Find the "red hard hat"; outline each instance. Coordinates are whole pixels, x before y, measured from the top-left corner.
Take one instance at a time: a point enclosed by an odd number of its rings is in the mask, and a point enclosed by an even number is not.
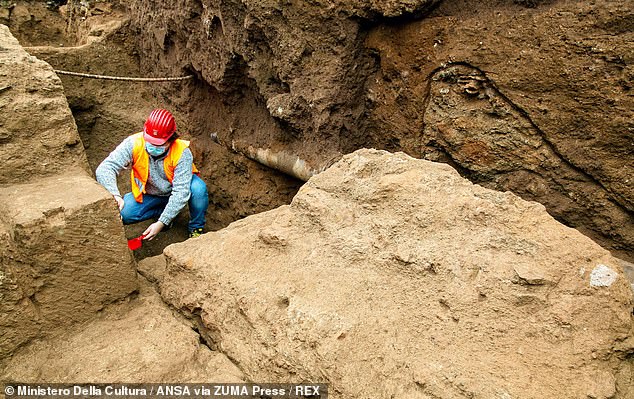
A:
[[[173,135],[176,130],[176,126],[174,117],[169,111],[162,109],[156,109],[151,112],[144,125],[144,139],[151,144],[159,146],[163,144]]]

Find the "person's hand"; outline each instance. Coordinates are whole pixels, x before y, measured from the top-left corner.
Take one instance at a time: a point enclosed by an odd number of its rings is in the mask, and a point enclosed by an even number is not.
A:
[[[116,201],[120,211],[123,209],[124,205],[124,199],[120,196],[119,195],[115,195],[114,198]]]
[[[146,240],[150,240],[154,238],[163,228],[165,226],[161,221],[157,221],[149,226],[143,233],[144,238],[142,239]]]

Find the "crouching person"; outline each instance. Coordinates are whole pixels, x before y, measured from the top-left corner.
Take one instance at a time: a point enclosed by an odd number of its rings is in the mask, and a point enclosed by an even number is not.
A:
[[[151,219],[156,219],[143,233],[145,241],[153,239],[165,226],[169,226],[180,211],[188,204],[190,216],[188,227],[189,237],[196,237],[202,234],[205,223],[205,216],[208,205],[208,194],[206,185],[198,175],[198,171],[193,163],[193,156],[189,148],[189,142],[178,138],[174,116],[169,111],[161,109],[156,109],[151,112],[144,125],[143,131],[128,137],[100,164],[96,171],[97,181],[113,195],[118,205],[124,225]],[[131,192],[121,196],[117,184],[117,175],[127,167],[131,167]]]

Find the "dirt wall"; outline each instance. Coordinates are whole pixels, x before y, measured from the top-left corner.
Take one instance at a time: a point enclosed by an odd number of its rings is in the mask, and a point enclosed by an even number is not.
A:
[[[132,3],[133,31],[137,33],[142,67],[145,73],[193,73],[208,85],[209,99],[191,106],[193,112],[206,113],[205,126],[227,142],[237,138],[257,146],[292,152],[314,164],[324,164],[361,146],[404,151],[411,155],[450,163],[471,179],[491,188],[514,191],[525,198],[542,202],[556,218],[584,232],[622,256],[630,258],[634,245],[632,165],[634,161],[631,145],[632,99],[631,94],[632,8],[628,1],[521,1],[501,0],[474,4],[463,1],[395,1],[386,3],[233,1],[185,0],[174,2],[137,0]],[[171,96],[182,103],[191,93]]]
[[[388,131],[393,141],[398,140],[409,153],[429,159],[450,162],[472,180],[499,190],[510,190],[525,198],[542,202],[554,216],[590,235],[606,246],[626,256],[634,249],[634,182],[630,177],[634,171],[634,154],[631,142],[634,103],[630,91],[632,83],[633,25],[632,3],[617,1],[596,2],[562,1],[534,2],[533,7],[501,1],[491,2],[489,6],[469,7],[469,1],[445,1],[428,18],[401,26],[383,26],[372,31],[365,44],[377,51],[381,60],[381,69],[368,88],[377,95],[371,106],[369,127]],[[390,142],[379,138],[385,147]]]

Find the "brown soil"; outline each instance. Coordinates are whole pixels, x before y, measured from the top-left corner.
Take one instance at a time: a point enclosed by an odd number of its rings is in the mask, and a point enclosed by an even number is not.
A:
[[[228,0],[217,5],[186,3],[177,10],[159,2],[118,3],[96,2],[87,10],[74,11],[76,18],[68,22],[69,7],[55,14],[36,2],[18,2],[5,19],[24,45],[43,46],[30,51],[60,69],[126,76],[195,74],[196,80],[185,83],[125,83],[61,77],[93,170],[121,139],[138,130],[150,109],[161,106],[174,110],[183,136],[193,139],[197,159],[210,190],[209,230],[217,230],[242,217],[290,202],[300,183],[238,157],[209,139],[215,133],[224,144],[237,140],[257,147],[293,153],[319,167],[361,146],[404,151],[413,156],[450,163],[474,182],[542,203],[559,220],[582,231],[622,258],[633,261],[634,244],[632,156],[629,137],[632,103],[628,92],[632,77],[627,54],[631,51],[629,8],[616,1],[600,8],[592,3],[496,1],[475,8],[456,0],[441,2],[336,3],[328,11],[317,5],[292,6],[283,10],[263,5],[244,6]],[[182,218],[177,232],[159,242],[179,241],[184,238]],[[151,250],[147,254],[159,254],[162,244]],[[121,186],[127,187],[127,176],[122,177]]]
[[[634,181],[630,177],[634,171],[634,154],[631,147],[632,113],[634,106],[631,94],[633,37],[631,4],[609,1],[604,3],[555,1],[529,3],[525,2],[494,1],[475,7],[464,1],[442,2],[429,18],[400,25],[379,27],[371,32],[366,43],[380,57],[381,67],[368,89],[377,94],[371,107],[369,128],[381,130],[389,127],[390,137],[378,137],[382,148],[396,142],[412,155],[451,163],[474,182],[500,190],[509,190],[527,199],[541,202],[558,220],[578,229],[621,256],[631,259],[634,248]]]
[[[192,71],[208,85],[201,107],[212,110],[204,125],[226,141],[241,140],[256,146],[288,151],[318,165],[361,147],[374,147],[450,163],[474,182],[543,203],[555,218],[585,233],[620,256],[634,260],[633,155],[631,145],[632,95],[632,7],[620,1],[523,1],[501,0],[474,3],[465,1],[394,1],[383,4],[336,1],[301,3],[282,6],[273,2],[209,1],[195,2],[143,1],[132,2],[132,28],[137,35],[143,72],[179,74]],[[189,94],[174,99],[182,104],[190,99]],[[451,101],[439,89],[450,89]]]
[[[116,357],[132,356],[129,373],[140,380],[217,375],[232,379],[323,380],[332,383],[341,397],[358,397],[378,392],[383,397],[526,397],[539,380],[539,397],[625,398],[632,394],[632,297],[620,266],[633,270],[631,263],[620,262],[582,236],[552,220],[538,204],[524,202],[504,190],[543,204],[556,219],[579,230],[624,259],[634,261],[634,153],[632,149],[632,7],[624,2],[498,0],[475,6],[463,0],[322,1],[281,4],[265,1],[132,1],[91,1],[89,9],[66,7],[54,12],[36,1],[18,1],[12,7],[0,6],[0,16],[29,52],[58,69],[119,76],[195,76],[192,80],[175,83],[129,83],[60,76],[86,155],[73,129],[57,143],[49,173],[59,173],[78,163],[93,170],[122,139],[140,129],[151,108],[164,107],[174,111],[181,136],[191,140],[196,163],[210,190],[207,230],[219,231],[194,240],[186,240],[187,212],[181,213],[172,227],[135,253],[137,260],[159,254],[170,244],[185,241],[167,249],[168,265],[160,255],[138,267],[147,278],[160,284],[162,299],[192,319],[208,345],[229,355],[242,371],[198,342],[200,337],[167,310],[144,282],[139,298],[56,338],[21,349],[1,378],[61,380],[57,367],[87,378],[110,377],[96,369],[78,370],[72,363],[79,356],[111,364],[117,359],[100,357],[98,335],[113,336],[126,324],[149,325],[146,313],[158,313],[166,327],[146,336],[161,347],[152,356],[180,355],[177,365],[166,362],[144,372],[142,343],[145,331],[130,330],[131,347],[116,345]],[[233,142],[292,154],[321,167],[361,147],[374,147],[447,163],[484,189],[461,179],[446,166],[373,151],[356,152],[305,185],[230,150]],[[40,242],[20,232],[24,224],[1,216],[0,235],[10,244],[0,252],[7,260],[16,245],[34,245],[45,252],[56,236],[66,239],[52,194],[52,205],[33,218]],[[127,259],[113,202],[94,194],[109,229],[103,237],[116,237],[111,255]],[[23,78],[26,92],[58,95],[61,88],[51,72],[43,86]],[[63,349],[69,355],[34,373],[25,365]],[[35,165],[49,146],[22,142],[37,150],[21,158],[5,157]],[[593,287],[592,274],[603,266],[618,283]],[[16,347],[37,336],[29,333],[33,319],[14,334]],[[129,278],[124,293],[88,308],[90,315],[136,287]],[[151,221],[125,227],[126,238],[138,236]],[[99,263],[79,245],[73,258]],[[35,308],[38,302],[23,292],[21,303]],[[6,127],[17,122],[0,123],[0,144],[4,144]],[[162,341],[164,334],[178,337],[175,346]],[[126,173],[119,180],[123,192],[130,187]],[[15,188],[2,186],[2,194],[10,199]],[[37,277],[32,284],[36,292],[46,279]],[[23,167],[19,175],[4,178],[24,179],[29,170]],[[49,257],[63,265],[63,252]],[[43,186],[55,193],[54,179]],[[20,134],[34,129],[26,121]],[[72,120],[66,106],[63,121]],[[5,213],[19,215],[19,206]]]
[[[2,81],[0,96],[1,173],[0,184],[0,299],[0,365],[4,364],[14,351],[35,339],[50,336],[76,323],[90,319],[104,306],[127,296],[137,288],[134,260],[125,243],[124,231],[113,199],[90,175],[90,168],[60,81],[50,65],[28,54],[4,25],[0,25],[0,74]]]
[[[196,163],[210,192],[210,206],[207,216],[207,231],[217,230],[242,217],[274,208],[289,202],[300,186],[301,182],[270,170],[211,141],[208,136],[214,131],[208,128],[210,119],[222,119],[222,109],[214,106],[221,103],[205,83],[197,80],[184,83],[147,83],[108,81],[60,75],[68,101],[74,116],[92,171],[128,135],[141,130],[144,120],[153,108],[162,107],[172,110],[176,117],[179,132],[183,138],[191,140]],[[14,33],[30,53],[48,62],[56,69],[114,76],[144,76],[139,63],[139,56],[126,16],[119,4],[100,3],[82,18],[69,22],[64,8],[57,12],[50,11],[40,2],[18,2],[7,19]],[[167,245],[187,239],[186,227],[188,216],[185,210],[176,220],[173,227],[135,252],[137,259],[160,254]],[[131,238],[139,235],[150,222],[126,227],[127,236]],[[122,192],[129,191],[129,175],[125,172],[120,176],[119,183]],[[21,13],[32,16],[28,19],[16,19],[15,8]],[[244,120],[252,118],[245,111]]]
[[[43,1],[23,1],[15,2],[3,1],[0,5],[0,23],[8,26],[13,35],[20,38],[20,43],[24,46],[40,45],[45,44],[53,46],[65,46],[74,44],[75,39],[67,34],[67,25],[61,13],[51,12]]]
[[[18,381],[26,383],[78,383],[115,382],[139,383],[156,382],[190,383],[216,381],[231,382],[244,382],[242,374],[226,357],[201,344],[199,335],[193,330],[191,324],[181,316],[176,315],[170,310],[147,282],[142,282],[139,294],[104,309],[93,320],[68,329],[52,339],[37,342],[11,359],[10,363],[0,373],[0,381]]]

